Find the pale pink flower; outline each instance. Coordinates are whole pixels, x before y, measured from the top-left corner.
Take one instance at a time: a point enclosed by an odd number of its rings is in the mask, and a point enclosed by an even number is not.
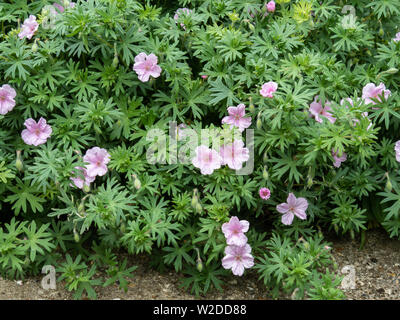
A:
[[[136,56],[135,59],[135,63],[133,67],[133,69],[138,75],[139,80],[143,82],[145,82],[149,81],[150,76],[156,78],[160,76],[162,70],[160,66],[157,65],[158,61],[158,60],[157,56],[152,53],[148,55],[146,53],[142,52]]]
[[[16,92],[10,85],[6,84],[0,87],[0,115],[4,115],[13,109],[15,105],[16,104],[14,99],[16,96]]]
[[[305,220],[307,216],[305,212],[306,211],[308,207],[308,203],[306,199],[301,197],[297,199],[293,193],[289,193],[289,195],[287,199],[287,203],[284,203],[280,204],[276,207],[278,212],[283,213],[282,220],[281,220],[283,224],[288,225],[292,224],[293,219],[295,214],[300,220]]]
[[[240,104],[236,107],[231,106],[227,109],[229,116],[225,116],[222,120],[222,124],[230,124],[230,129],[234,126],[238,128],[240,132],[247,128],[251,125],[251,117],[249,117],[245,118],[245,106],[244,104]]]
[[[260,197],[264,200],[268,200],[270,197],[271,193],[269,189],[264,187],[260,189],[259,192]]]
[[[21,27],[21,30],[19,34],[18,35],[20,39],[23,39],[25,37],[29,39],[31,39],[34,34],[38,29],[39,24],[38,24],[36,20],[36,16],[32,15],[30,15],[28,19],[26,19]]]
[[[84,168],[78,166],[74,168],[80,171],[81,171],[84,177],[84,179],[83,179],[79,176],[69,178],[72,180],[76,187],[82,189],[84,186],[85,185],[89,187],[92,182],[94,182],[95,178],[95,176],[90,176],[87,174],[87,170]]]
[[[400,140],[395,143],[395,149],[394,147],[396,156],[396,161],[400,162]]]
[[[59,10],[61,14],[62,13],[65,11],[64,6],[59,4],[60,3],[53,3],[53,6]],[[73,2],[69,2],[69,6],[70,8],[74,8],[76,4]]]
[[[241,169],[243,162],[249,160],[249,152],[248,148],[244,147],[244,142],[240,140],[235,140],[233,143],[220,147],[220,154],[222,158],[222,165],[228,165],[228,167],[232,169],[237,170]]]
[[[339,168],[341,165],[341,163],[347,160],[347,155],[344,151],[341,156],[338,156],[338,152],[333,149],[335,148],[332,148],[331,153],[334,160],[334,164],[333,165],[337,168]]]
[[[110,155],[107,151],[107,150],[102,148],[96,147],[90,148],[92,149],[87,150],[83,158],[83,161],[87,163],[86,168],[88,176],[94,177],[97,176],[101,176],[105,175],[108,169],[107,166],[110,160]]]
[[[206,79],[208,78],[208,75],[201,75],[201,78],[205,80]]]
[[[224,269],[231,269],[233,274],[239,276],[243,275],[245,269],[253,267],[254,263],[254,259],[251,253],[251,249],[250,245],[246,243],[244,246],[240,246],[232,245],[225,247],[225,256],[222,260],[222,265]]]
[[[37,146],[45,143],[50,136],[52,132],[51,126],[47,124],[45,119],[41,117],[38,122],[31,118],[27,119],[24,124],[27,128],[22,131],[21,136],[23,140],[26,144],[31,145]]]
[[[260,94],[264,97],[274,98],[273,97],[273,93],[276,92],[277,88],[278,88],[278,84],[276,82],[270,81],[268,82],[263,84],[261,91],[260,89]]]
[[[222,163],[222,159],[218,152],[203,145],[199,146],[195,149],[195,156],[192,160],[192,164],[196,167],[200,169],[201,173],[201,174],[205,175],[212,174],[215,169],[219,169],[220,168]]]
[[[371,104],[375,105],[377,103],[372,100],[372,98],[378,100],[376,101],[382,102],[379,96],[383,95],[386,101],[391,94],[390,90],[386,89],[385,85],[382,83],[379,84],[379,86],[374,86],[376,85],[372,83],[368,83],[368,84],[364,86],[362,93],[362,99],[364,99],[366,104]]]
[[[399,42],[400,40],[400,32],[396,33],[396,34],[395,38],[391,39],[395,42]]]
[[[228,245],[233,245],[242,246],[246,244],[247,242],[247,237],[243,234],[248,231],[249,227],[249,222],[245,220],[239,220],[237,216],[232,216],[229,222],[223,224],[222,227],[222,231],[224,234]]]
[[[322,104],[318,96],[315,96],[314,100],[310,105],[309,111],[314,118],[317,122],[322,123],[323,121],[322,117],[324,117],[328,119],[333,124],[336,120],[330,112],[327,112],[332,110],[330,106],[330,101],[326,101],[324,107],[322,107]]]
[[[275,6],[276,6],[274,1],[269,1],[266,5],[267,11],[270,12],[274,12],[275,10]]]
[[[189,15],[193,11],[187,8],[178,8],[175,13],[174,18],[175,21],[177,22],[181,14],[182,15]],[[180,23],[180,25],[185,31],[186,29],[184,23]]]

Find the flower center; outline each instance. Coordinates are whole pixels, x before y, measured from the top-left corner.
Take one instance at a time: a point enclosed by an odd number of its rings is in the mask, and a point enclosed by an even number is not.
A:
[[[40,129],[35,129],[34,132],[38,137],[40,134]]]
[[[236,255],[238,256],[235,256],[235,260],[237,261],[241,261],[242,259],[240,255]]]

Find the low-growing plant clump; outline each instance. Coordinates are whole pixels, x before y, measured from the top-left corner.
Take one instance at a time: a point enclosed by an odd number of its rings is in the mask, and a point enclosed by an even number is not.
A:
[[[332,260],[329,243],[323,240],[322,230],[365,240],[365,230],[375,226],[384,228],[390,237],[400,237],[400,132],[399,64],[400,60],[400,3],[396,0],[355,0],[351,1],[281,0],[271,1],[249,0],[101,0],[49,1],[7,0],[0,3],[1,36],[0,49],[0,274],[13,280],[40,274],[44,265],[55,266],[59,281],[79,299],[84,295],[96,299],[95,287],[117,283],[124,291],[136,268],[118,259],[118,252],[150,254],[152,266],[161,270],[168,268],[182,274],[182,287],[199,296],[213,289],[221,290],[223,282],[253,271],[276,298],[281,293],[307,299],[345,299],[339,287],[341,279]]]

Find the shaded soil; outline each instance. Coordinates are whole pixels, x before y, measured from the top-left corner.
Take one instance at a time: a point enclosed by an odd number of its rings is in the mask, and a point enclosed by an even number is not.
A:
[[[363,249],[359,250],[360,242],[346,238],[336,239],[328,236],[328,241],[332,242],[332,253],[340,271],[346,266],[353,266],[355,271],[355,288],[343,290],[348,298],[360,300],[371,299],[400,299],[400,240],[389,239],[387,234],[380,230],[374,230],[367,233],[366,243]],[[269,292],[257,278],[257,274],[253,271],[248,270],[244,276],[233,279],[223,285],[224,290],[222,293],[215,290],[202,297],[196,297],[180,287],[180,280],[182,276],[174,272],[160,273],[150,268],[147,257],[143,256],[139,260],[130,258],[131,264],[138,266],[133,278],[129,280],[128,290],[126,293],[119,289],[117,285],[113,285],[103,288],[95,288],[99,299],[109,300],[116,299],[153,300],[158,299],[174,300],[208,299],[217,300],[221,299],[248,300],[271,299]],[[45,290],[41,288],[41,277],[31,278],[21,282],[0,279],[0,299],[49,300],[72,299],[73,294],[63,288],[63,284],[57,283],[57,290]],[[282,296],[281,299],[287,299],[291,297]]]

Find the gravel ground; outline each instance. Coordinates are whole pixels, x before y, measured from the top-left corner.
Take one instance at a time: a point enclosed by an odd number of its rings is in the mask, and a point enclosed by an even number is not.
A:
[[[400,299],[400,241],[389,239],[386,233],[380,230],[374,230],[367,233],[367,237],[364,249],[359,249],[360,244],[358,240],[327,238],[332,244],[332,252],[340,271],[346,266],[355,271],[355,288],[343,290],[348,299],[364,300],[369,299]],[[147,258],[143,257],[140,261],[131,261],[132,265],[137,265],[138,269],[134,273],[134,278],[130,279],[127,293],[120,290],[117,285],[96,289],[98,298],[107,300],[116,299],[153,300],[158,299],[175,300],[189,300],[197,298],[179,287],[181,276],[173,272],[162,274],[149,268]],[[41,286],[41,277],[27,279],[21,282],[0,279],[0,300],[14,299],[35,300],[53,300],[72,299],[72,294],[66,290],[59,284],[57,290],[44,290]],[[216,291],[208,293],[205,297],[199,297],[199,299],[270,300],[271,296],[261,282],[257,280],[257,274],[253,272],[246,272],[245,276],[236,278],[224,284],[222,293]],[[289,297],[282,296],[281,300]]]

